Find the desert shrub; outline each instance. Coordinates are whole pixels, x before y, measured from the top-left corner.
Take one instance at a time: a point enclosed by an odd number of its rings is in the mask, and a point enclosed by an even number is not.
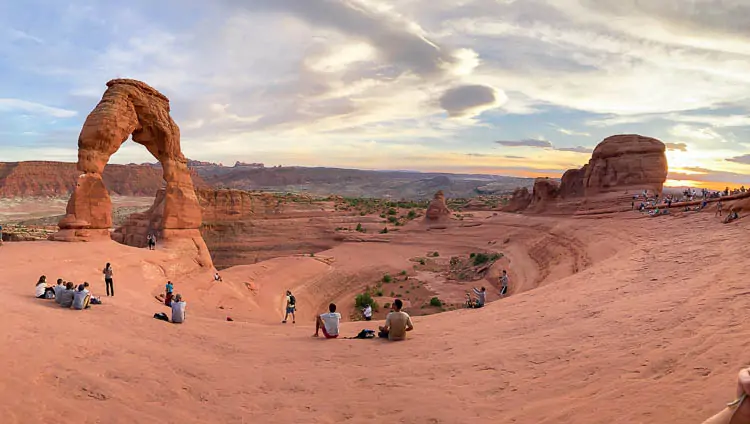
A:
[[[384,227],[384,229],[380,231],[380,234],[387,234],[388,232],[388,228],[386,227]]]
[[[400,273],[400,275],[407,275],[407,271],[406,270],[402,270]]]
[[[430,299],[430,305],[433,306],[438,307],[442,307],[443,304],[441,300],[437,297],[434,297]]]
[[[377,311],[379,309],[379,305],[377,303],[372,297],[368,291],[365,291],[355,297],[355,306],[358,308],[363,308],[367,305],[370,305],[372,307],[373,311]]]
[[[406,290],[406,292],[404,293],[409,294],[410,292],[410,290]]]
[[[390,297],[394,297],[395,296],[395,292],[391,291],[390,293]]]
[[[359,232],[363,232],[363,233],[365,232],[364,228],[363,228],[361,223],[358,223],[356,228],[355,231]]]
[[[476,255],[476,253],[471,253],[469,257],[472,258],[474,258]]]
[[[490,260],[493,262],[499,260],[503,255],[499,253],[495,253],[491,255]]]
[[[402,285],[401,285],[398,287],[402,289],[405,287]]]
[[[381,213],[379,216],[381,218],[385,219],[386,217],[386,215]]]
[[[425,265],[426,263],[425,259],[421,258],[419,260],[420,265]]]
[[[402,294],[398,293],[400,294],[396,294],[395,297],[397,298],[401,298],[402,296]]]
[[[433,258],[434,257],[439,257],[439,255],[440,257],[439,252],[436,251],[432,253]]]
[[[383,295],[383,293],[382,289],[379,289],[375,291],[375,296],[380,297],[384,296]]]
[[[382,278],[382,281],[385,283],[391,283],[393,280],[394,279],[390,276],[391,275],[386,273]]]
[[[478,266],[482,265],[486,263],[490,260],[490,256],[484,253],[478,253],[473,257],[473,262],[474,266]]]
[[[407,218],[411,220],[415,219],[417,215],[416,211],[412,210],[411,209],[408,213]]]
[[[382,306],[385,308],[386,308],[386,309],[391,307],[391,304],[390,303],[386,303]]]
[[[397,213],[396,209],[392,208],[390,208],[387,212],[388,215],[396,215]]]
[[[392,223],[397,224],[398,222],[398,218],[395,216],[389,216],[387,220]]]
[[[314,257],[315,256],[313,252],[312,254],[311,252],[310,257]]]
[[[365,216],[366,214],[366,212],[362,211],[361,213],[360,211],[360,216]]]

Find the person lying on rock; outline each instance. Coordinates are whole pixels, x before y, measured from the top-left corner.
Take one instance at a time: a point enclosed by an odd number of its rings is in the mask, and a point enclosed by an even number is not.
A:
[[[176,294],[173,301],[171,305],[172,313],[172,323],[183,323],[186,318],[186,303],[182,298],[181,294]]]
[[[325,338],[328,339],[337,338],[339,334],[339,326],[341,317],[340,313],[336,312],[337,306],[332,302],[329,306],[329,313],[322,314],[316,317],[316,329],[313,337],[319,337],[319,331],[322,331]]]
[[[70,308],[73,304],[75,293],[74,287],[74,283],[70,282],[66,282],[66,289],[62,292],[61,297],[60,306],[66,308]]]
[[[414,329],[412,321],[409,315],[401,310],[403,306],[402,300],[397,298],[393,301],[392,310],[387,316],[384,326],[380,326],[378,336],[381,338],[387,338],[391,341],[400,341],[406,339],[406,333]]]
[[[80,284],[74,294],[74,298],[72,304],[72,308],[78,310],[82,310],[88,308],[91,297],[89,291],[85,288],[84,284]]]
[[[736,400],[727,404],[724,409],[704,422],[703,424],[750,424],[750,400],[746,399],[747,394],[750,393],[750,369],[745,368],[739,372],[736,392],[737,396]]]

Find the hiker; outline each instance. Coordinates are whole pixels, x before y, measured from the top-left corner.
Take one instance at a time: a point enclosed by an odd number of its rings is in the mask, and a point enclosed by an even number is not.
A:
[[[217,281],[221,282],[223,281],[221,277],[217,271],[214,276],[214,280]]]
[[[91,297],[89,291],[86,289],[84,284],[79,285],[77,290],[74,294],[74,298],[72,304],[72,308],[78,310],[88,309]]]
[[[150,233],[149,233],[147,237],[147,241],[148,249],[150,250],[154,250],[155,248],[156,243],[156,239],[154,235]]]
[[[381,338],[387,338],[391,341],[400,341],[406,339],[406,332],[413,330],[413,324],[410,317],[407,313],[401,311],[403,304],[402,300],[397,298],[393,301],[392,310],[387,316],[384,326],[380,326],[378,336]]]
[[[181,294],[176,294],[173,301],[171,305],[172,313],[172,323],[183,323],[186,318],[186,302],[182,298]]]
[[[42,275],[36,284],[35,289],[35,296],[40,299],[50,299],[54,298],[54,288],[47,286],[46,276]]]
[[[750,424],[750,400],[744,398],[750,391],[750,369],[745,368],[739,372],[736,391],[737,397],[735,401],[727,403],[725,408],[714,416],[703,422],[703,424]]]
[[[503,270],[500,278],[501,286],[500,296],[501,298],[507,296],[509,278],[506,270]]]
[[[477,289],[478,288],[473,288],[473,290],[477,298],[474,303],[474,308],[479,308],[483,307],[486,301],[486,288],[481,286],[481,290]]]
[[[66,308],[70,308],[73,304],[75,293],[74,287],[74,283],[70,282],[66,282],[66,289],[62,292],[61,297],[60,306]]]
[[[57,282],[56,286],[54,286],[55,301],[59,304],[61,300],[61,295],[64,290],[65,290],[65,287],[64,283],[62,279],[58,279]]]
[[[363,312],[364,319],[367,321],[371,321],[372,319],[372,308],[370,304],[367,304],[363,310],[362,312]]]
[[[717,203],[715,215],[715,217],[720,217],[722,216],[723,208],[722,202],[720,199]]]
[[[339,334],[339,325],[341,317],[340,313],[336,312],[337,307],[332,302],[329,306],[329,313],[322,314],[316,317],[316,329],[313,337],[319,337],[319,331],[322,331],[325,338],[330,339],[337,338]]]
[[[110,263],[106,263],[106,265],[102,272],[104,273],[107,296],[114,296],[113,279],[113,270]]]
[[[293,324],[296,322],[295,314],[296,306],[296,298],[292,295],[291,291],[287,290],[286,293],[286,304],[285,315],[284,320],[281,322],[286,324],[289,314],[292,314]]]
[[[168,281],[165,287],[165,293],[166,291],[165,298],[165,305],[167,306],[171,306],[172,302],[173,294],[173,284],[169,281]]]

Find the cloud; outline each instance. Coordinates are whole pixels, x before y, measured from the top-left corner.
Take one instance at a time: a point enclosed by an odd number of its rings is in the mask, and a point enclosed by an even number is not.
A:
[[[510,147],[524,147],[547,148],[553,148],[552,143],[546,140],[528,139],[514,141],[508,140],[495,141],[495,143],[505,146]]]
[[[563,151],[581,153],[592,153],[594,149],[580,146],[576,146],[578,147],[558,147],[554,150]]]
[[[49,106],[24,100],[9,98],[0,98],[0,111],[11,112],[23,112],[36,115],[45,115],[60,118],[68,118],[76,116],[78,114],[76,111],[63,109]]]
[[[726,161],[737,163],[750,165],[750,154],[746,154],[744,155],[728,158],[727,157]]]
[[[452,117],[463,116],[470,112],[480,109],[485,109],[494,106],[498,101],[497,95],[494,89],[491,87],[480,85],[465,85],[452,88],[444,92],[439,101],[442,108]]]
[[[575,136],[581,136],[590,137],[591,135],[590,133],[586,132],[579,132],[559,127],[556,127],[557,131],[566,135]]]
[[[687,150],[687,145],[684,143],[671,143],[667,142],[669,143],[665,143],[667,149],[671,151],[679,151],[686,152]]]

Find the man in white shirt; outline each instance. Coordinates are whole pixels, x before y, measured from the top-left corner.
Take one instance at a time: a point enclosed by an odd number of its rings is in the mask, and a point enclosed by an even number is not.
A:
[[[319,337],[319,331],[322,331],[326,339],[338,338],[339,332],[339,325],[341,317],[340,313],[336,313],[336,305],[332,303],[329,306],[329,313],[322,314],[316,318],[316,329],[314,337]]]
[[[509,278],[506,270],[503,270],[500,278],[501,286],[500,297],[504,297],[507,295]]]
[[[363,314],[366,321],[371,321],[372,317],[372,309],[371,305],[367,304],[363,310]]]
[[[186,307],[186,302],[182,300],[181,294],[176,294],[171,306],[172,310],[172,323],[183,323],[186,317],[185,309]]]

